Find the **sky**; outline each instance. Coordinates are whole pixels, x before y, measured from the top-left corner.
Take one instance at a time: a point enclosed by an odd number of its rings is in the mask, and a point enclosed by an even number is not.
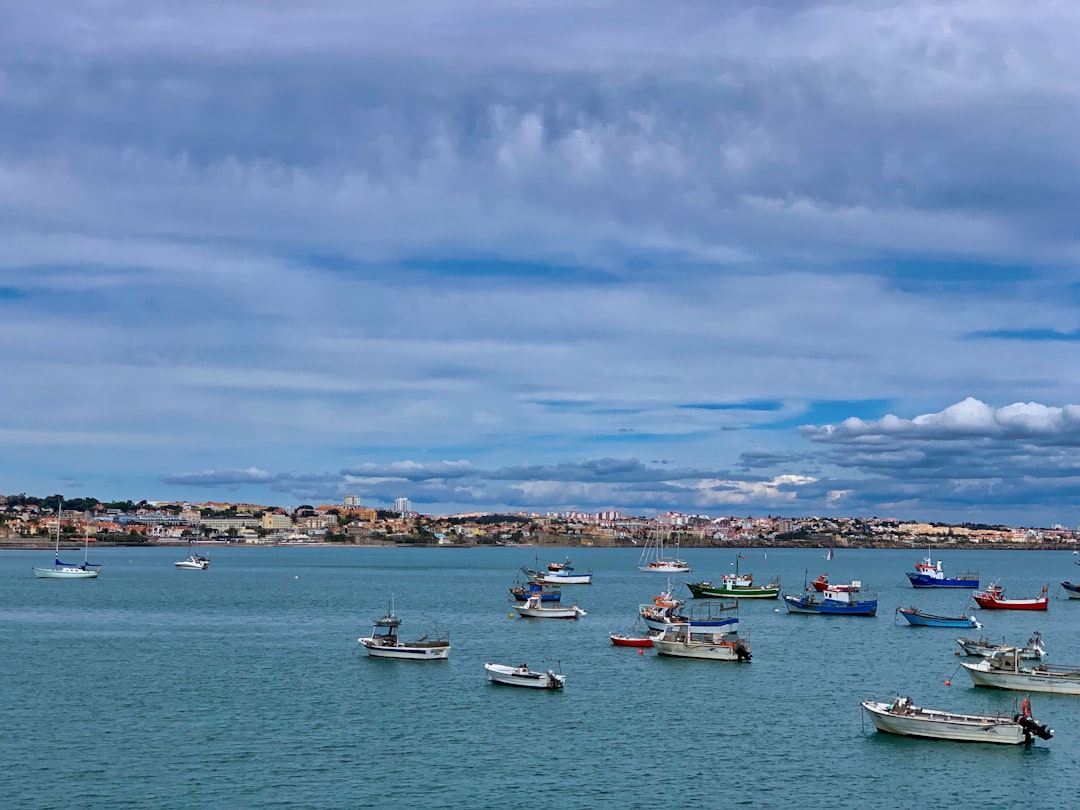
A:
[[[352,0],[0,1],[0,492],[110,499],[256,502],[284,506],[357,497],[371,507],[407,496],[419,512],[616,510],[625,514],[840,515],[1033,526],[1080,525],[1080,74],[1076,69],[1080,6],[1067,2],[771,2],[544,0],[362,3]]]

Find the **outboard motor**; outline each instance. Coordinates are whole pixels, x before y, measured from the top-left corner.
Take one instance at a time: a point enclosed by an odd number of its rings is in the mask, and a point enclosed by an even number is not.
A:
[[[734,648],[733,648],[738,662],[750,662],[752,658],[752,654],[745,642],[740,640],[735,643]]]
[[[1049,739],[1053,736],[1053,730],[1049,728],[1044,724],[1041,724],[1031,716],[1031,706],[1029,698],[1025,698],[1022,702],[1021,707],[1021,713],[1014,715],[1013,720],[1019,724],[1024,731],[1025,735],[1025,743],[1031,743],[1033,734],[1044,740]]]

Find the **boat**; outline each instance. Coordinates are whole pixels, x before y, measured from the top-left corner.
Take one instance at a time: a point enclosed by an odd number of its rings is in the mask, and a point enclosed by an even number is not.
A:
[[[789,613],[862,616],[876,616],[877,598],[854,598],[850,592],[827,590],[821,594],[816,593],[813,589],[807,588],[801,597],[785,593],[783,597]]]
[[[979,587],[979,581],[978,572],[962,572],[956,577],[946,577],[940,559],[935,565],[932,561],[930,550],[928,547],[927,555],[922,561],[915,564],[915,571],[905,573],[914,588],[969,588],[974,589]]]
[[[1076,584],[1066,581],[1062,581],[1061,585],[1069,599],[1080,599],[1080,584]]]
[[[592,573],[576,573],[570,563],[569,557],[564,564],[553,564],[562,566],[555,571],[550,570],[550,563],[547,571],[541,571],[538,566],[532,569],[523,567],[522,570],[530,581],[545,585],[581,585],[592,584]]]
[[[744,555],[736,555],[734,574],[723,574],[720,585],[715,585],[710,581],[689,582],[685,583],[694,598],[722,598],[726,597],[741,598],[758,598],[773,599],[778,598],[781,588],[779,576],[766,585],[754,585],[752,573],[739,573],[739,560]]]
[[[179,569],[188,570],[208,570],[210,563],[209,557],[195,553],[193,549],[193,542],[189,542],[188,550],[190,555],[184,560],[175,562],[174,566]]]
[[[996,650],[976,663],[960,662],[961,666],[967,671],[974,685],[1001,689],[1075,695],[1080,695],[1080,666],[1036,664],[1027,667],[1019,656],[1019,647],[1004,647]]]
[[[1051,739],[1054,731],[1030,716],[1030,702],[1025,698],[1021,712],[1009,715],[977,715],[922,708],[914,705],[910,697],[898,697],[890,702],[861,701],[861,708],[868,713],[877,731],[906,736],[949,741],[991,743],[1013,745],[1032,742],[1034,738]]]
[[[835,558],[834,550],[831,546],[826,555],[822,557],[828,561],[833,561]]]
[[[676,556],[672,558],[665,557],[662,533],[657,533],[647,540],[639,560],[639,571],[665,573],[688,573],[692,570],[688,564],[678,557],[679,545],[677,541],[676,546]]]
[[[613,645],[617,646],[643,648],[648,648],[653,646],[653,638],[648,635],[625,633],[614,633],[609,633],[609,637]]]
[[[56,537],[54,559],[54,563],[52,567],[45,568],[33,567],[33,571],[36,577],[41,578],[74,579],[82,579],[97,578],[101,570],[101,565],[88,563],[88,533],[84,533],[84,561],[81,565],[62,562],[59,557],[61,510],[61,504],[58,502],[56,517]]]
[[[575,605],[550,607],[543,606],[540,595],[532,595],[523,604],[516,607],[519,616],[529,618],[568,619],[575,619],[587,615],[586,611]]]
[[[909,608],[899,606],[895,612],[904,617],[911,625],[916,626],[941,627],[945,628],[968,627],[981,628],[981,624],[972,616],[947,617],[924,612],[913,606]]]
[[[963,637],[957,639],[957,643],[965,655],[979,657],[991,656],[995,651],[1008,648],[1003,639],[1002,644],[994,644],[985,636],[977,640]],[[1025,646],[1017,648],[1019,657],[1026,660],[1040,660],[1047,655],[1040,632],[1035,630],[1033,634],[1028,640]]]
[[[1033,598],[1019,599],[1006,598],[1004,587],[995,582],[982,591],[975,592],[972,597],[979,607],[985,609],[1003,609],[1014,610],[1047,611],[1049,605],[1048,586],[1044,585],[1038,596]]]
[[[829,573],[823,573],[816,579],[809,583],[816,591],[821,592],[830,589],[837,591],[858,592],[861,587],[861,581],[857,580],[853,580],[848,583],[830,583],[829,577]]]
[[[728,602],[718,601],[705,601],[693,603],[686,613],[679,612],[686,603],[677,599],[674,604],[665,604],[656,602],[659,597],[654,599],[654,605],[639,605],[639,618],[653,634],[662,632],[674,624],[689,624],[695,632],[722,633],[734,633],[739,629],[738,606],[737,601]],[[664,592],[661,596],[670,596],[670,592]]]
[[[559,586],[551,586],[538,582],[530,580],[523,584],[519,582],[509,588],[510,593],[516,601],[526,601],[530,596],[539,595],[544,602],[557,602],[561,601],[561,590]]]
[[[666,656],[724,661],[749,662],[752,658],[749,643],[734,633],[713,632],[694,627],[688,623],[669,624],[663,632],[652,637],[652,645],[657,654]]]
[[[550,669],[545,672],[534,671],[529,669],[525,663],[515,667],[487,662],[485,668],[488,680],[493,683],[510,686],[545,689],[562,689],[565,684],[565,676]]]
[[[547,570],[551,572],[557,572],[570,567],[572,571],[571,560],[568,556],[563,563],[551,562],[547,565]]]
[[[368,655],[374,657],[424,661],[448,659],[450,651],[449,634],[435,632],[433,638],[426,634],[413,641],[403,641],[397,636],[401,621],[394,613],[393,600],[391,597],[387,612],[374,622],[374,626],[370,636],[358,638],[358,642],[367,650]]]

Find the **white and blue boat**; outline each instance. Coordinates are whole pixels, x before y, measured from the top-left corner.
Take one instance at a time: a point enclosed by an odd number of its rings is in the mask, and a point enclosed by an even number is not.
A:
[[[915,564],[915,571],[905,573],[914,588],[964,588],[977,589],[979,585],[978,571],[961,572],[957,577],[947,577],[944,573],[940,559],[935,566],[930,555],[930,550],[928,547],[928,554],[922,561]]]
[[[904,617],[911,625],[916,626],[952,628],[962,628],[969,627],[980,628],[981,624],[972,616],[949,617],[926,613],[913,606],[909,608],[898,607],[895,612]]]
[[[439,634],[437,630],[430,635],[426,634],[413,641],[405,641],[399,638],[400,619],[394,613],[393,600],[391,599],[387,612],[374,622],[372,633],[368,636],[358,638],[358,642],[366,649],[370,657],[423,661],[448,659],[450,651],[449,633]]]
[[[1068,581],[1063,581],[1060,583],[1068,598],[1073,599],[1080,599],[1080,584],[1072,583]]]
[[[517,581],[509,590],[515,601],[523,602],[534,596],[540,596],[542,602],[561,602],[561,587],[553,586],[530,580],[523,584]]]
[[[681,600],[677,600],[670,604],[661,604],[654,600],[654,605],[639,605],[639,617],[652,633],[663,632],[672,625],[686,625],[692,634],[726,634],[739,632],[738,605],[737,601],[727,602],[717,600],[694,603],[687,614],[678,612],[686,604]]]
[[[809,588],[800,596],[784,594],[784,599],[789,613],[809,614],[862,616],[876,616],[877,598],[864,598],[862,593],[827,590],[820,594]]]

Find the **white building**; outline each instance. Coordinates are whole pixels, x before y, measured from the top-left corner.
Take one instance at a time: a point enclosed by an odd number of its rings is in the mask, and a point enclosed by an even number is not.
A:
[[[412,513],[410,498],[400,497],[394,500],[393,505],[393,511],[403,516],[406,516]]]

